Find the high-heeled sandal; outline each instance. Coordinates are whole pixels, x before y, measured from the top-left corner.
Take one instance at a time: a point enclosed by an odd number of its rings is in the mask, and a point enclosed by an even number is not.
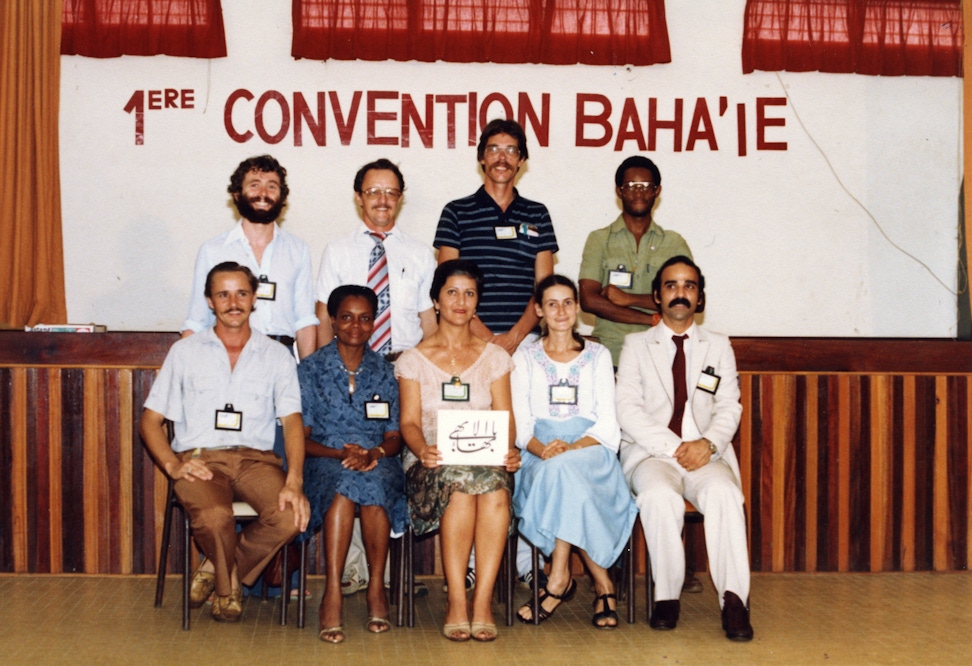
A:
[[[615,609],[611,609],[608,604],[608,599],[614,599],[617,604],[617,595],[613,594],[605,594],[597,596],[594,601],[594,609],[597,610],[598,602],[603,602],[603,610],[594,614],[592,618],[592,623],[596,628],[603,629],[612,629],[617,627],[619,622],[619,617]],[[598,624],[602,620],[609,620],[614,619],[614,624]]]
[[[560,605],[573,599],[577,590],[577,585],[576,580],[572,579],[562,593],[558,595],[550,592],[545,587],[540,592],[537,607],[535,608],[532,599],[520,609],[528,608],[531,612],[531,618],[525,618],[518,610],[517,617],[522,623],[532,623],[534,615],[537,617],[540,624],[551,617]],[[543,607],[543,601],[548,598],[552,598],[561,602],[549,611]]]

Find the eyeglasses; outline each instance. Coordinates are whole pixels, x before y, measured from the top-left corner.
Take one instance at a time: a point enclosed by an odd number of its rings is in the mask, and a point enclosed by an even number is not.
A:
[[[628,182],[621,185],[621,190],[626,193],[637,194],[652,194],[658,189],[656,184],[649,182]]]
[[[370,188],[361,192],[362,195],[369,199],[377,199],[383,195],[390,200],[396,200],[400,199],[403,193],[402,190],[385,188],[373,187],[375,188]]]
[[[502,152],[511,157],[517,157],[520,153],[519,147],[511,145],[503,146],[492,144],[485,147],[484,152],[486,155],[495,156]]]

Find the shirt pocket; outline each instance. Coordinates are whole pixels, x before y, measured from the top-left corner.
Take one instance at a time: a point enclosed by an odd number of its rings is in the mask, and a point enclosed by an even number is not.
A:
[[[246,417],[255,418],[262,420],[273,417],[273,406],[274,402],[273,383],[269,381],[248,380],[241,383],[239,394],[240,404],[235,405],[237,410],[243,412]]]

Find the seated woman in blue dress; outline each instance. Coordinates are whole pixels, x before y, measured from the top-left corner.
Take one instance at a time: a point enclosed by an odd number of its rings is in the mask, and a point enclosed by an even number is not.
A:
[[[539,282],[535,291],[537,314],[542,318],[543,334],[537,342],[520,347],[514,355],[515,368],[511,378],[518,447],[524,450],[521,469],[515,482],[514,507],[522,536],[540,549],[550,560],[551,569],[547,585],[541,592],[539,609],[531,601],[518,609],[518,619],[531,623],[535,613],[541,622],[549,618],[560,604],[573,598],[577,587],[569,568],[571,546],[577,547],[594,580],[596,593],[593,624],[600,629],[618,626],[615,590],[607,569],[615,562],[628,539],[638,512],[617,458],[621,438],[615,410],[615,387],[611,354],[602,344],[587,342],[574,331],[579,310],[578,289],[570,279],[554,274]]]
[[[312,515],[307,536],[323,526],[327,580],[321,605],[319,639],[331,643],[343,642],[341,576],[350,543],[356,507],[360,509],[360,520],[370,574],[367,596],[368,616],[366,627],[372,634],[389,631],[389,606],[383,582],[390,532],[401,534],[405,529],[407,517],[403,470],[399,454],[403,445],[399,430],[398,388],[391,364],[368,347],[378,300],[371,288],[347,284],[332,291],[326,306],[336,339],[303,360],[298,366],[305,428],[306,457],[304,471],[304,489],[311,505]]]

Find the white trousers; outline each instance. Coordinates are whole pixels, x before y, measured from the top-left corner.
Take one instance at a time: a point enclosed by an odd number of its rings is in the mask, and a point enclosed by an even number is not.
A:
[[[679,598],[685,576],[685,556],[682,538],[686,498],[704,515],[704,527],[710,574],[722,606],[725,591],[732,591],[745,603],[749,602],[750,576],[745,516],[741,489],[729,466],[723,460],[715,460],[693,472],[688,472],[672,458],[647,458],[630,473],[630,482],[635,493],[650,558],[657,600],[673,600]]]

